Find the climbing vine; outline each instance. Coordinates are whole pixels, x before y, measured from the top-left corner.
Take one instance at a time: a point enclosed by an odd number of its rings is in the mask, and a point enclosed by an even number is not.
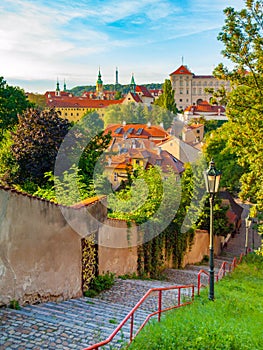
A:
[[[172,260],[174,267],[181,267],[184,255],[192,241],[193,237],[193,229],[189,228],[187,232],[181,233],[180,230],[185,217],[186,209],[191,200],[191,194],[192,188],[189,172],[186,175],[187,180],[179,180],[172,171],[165,175],[164,179],[163,174],[158,167],[152,167],[146,170],[138,168],[135,174],[130,175],[129,185],[124,189],[108,197],[108,203],[111,209],[110,217],[127,220],[127,222],[133,221],[140,226],[140,233],[143,237],[143,244],[137,248],[138,257],[137,266],[138,275],[142,277],[159,278],[167,260]],[[167,224],[167,228],[161,229],[163,221],[165,221],[169,211],[173,209],[176,205],[177,209],[176,213]],[[152,219],[155,221],[153,226],[148,222]],[[164,198],[164,180],[165,182],[166,192]],[[156,230],[161,233],[156,235]],[[187,182],[187,186],[183,184]],[[159,214],[156,215],[157,210]]]
[[[82,242],[82,282],[83,290],[84,292],[88,290],[90,282],[93,280],[96,274],[97,264],[96,257],[95,236],[91,235],[87,237],[82,239],[81,244]]]

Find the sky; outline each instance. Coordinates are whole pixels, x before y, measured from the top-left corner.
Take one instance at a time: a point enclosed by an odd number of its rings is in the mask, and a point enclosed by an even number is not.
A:
[[[183,63],[195,74],[211,74],[215,66],[221,62],[227,64],[221,53],[223,45],[216,39],[224,23],[224,8],[231,6],[238,10],[244,6],[244,0],[96,0],[0,0],[0,73],[9,85],[18,86],[29,92],[42,93],[55,90],[57,78],[63,88],[64,78],[68,89],[83,85],[95,85],[100,67],[103,84],[114,84],[116,66],[119,73],[119,84],[129,84],[133,73],[136,84],[161,83]]]

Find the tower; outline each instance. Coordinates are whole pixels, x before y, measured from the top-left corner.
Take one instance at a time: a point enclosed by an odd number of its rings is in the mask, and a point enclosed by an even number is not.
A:
[[[60,96],[60,90],[58,78],[57,77],[57,82],[56,87],[55,96]]]
[[[132,76],[130,86],[130,92],[135,93],[136,85],[134,78],[134,74],[132,72]]]
[[[67,89],[66,88],[66,83],[64,78],[64,85],[63,90],[65,93]]]
[[[115,79],[116,77],[115,81],[115,85],[118,86],[119,85],[118,78],[118,69],[116,66]]]
[[[102,98],[103,94],[103,81],[101,80],[101,76],[100,67],[99,69],[98,78],[96,84],[96,93],[98,98]]]

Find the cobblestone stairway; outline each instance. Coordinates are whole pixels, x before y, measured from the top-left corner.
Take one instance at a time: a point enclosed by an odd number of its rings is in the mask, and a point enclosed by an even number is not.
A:
[[[107,338],[128,313],[131,308],[124,305],[102,300],[92,298],[81,298],[57,303],[51,302],[35,305],[29,305],[24,307],[20,310],[2,309],[0,311],[1,320],[0,333],[0,349],[81,349]],[[124,327],[123,331],[115,340],[114,345],[117,349],[123,344],[122,339],[129,339],[129,329]],[[139,326],[144,320],[148,313],[143,310],[136,312],[135,328]]]
[[[197,275],[200,269],[208,270],[208,265],[189,265],[184,269],[169,269],[165,270],[167,281],[141,280],[127,280],[117,279],[114,285],[110,290],[102,292],[97,298],[87,298],[73,299],[57,303],[51,302],[23,307],[19,310],[13,310],[6,308],[0,309],[0,350],[17,349],[23,350],[30,349],[81,349],[107,338],[147,291],[151,288],[166,287],[173,285],[183,285],[192,284],[197,285]],[[135,315],[135,331],[150,312],[157,310],[157,298],[159,294],[155,293],[145,301]],[[129,323],[111,344],[115,349],[120,348],[129,338]],[[177,290],[163,292],[163,307],[173,306],[177,300]],[[230,259],[226,257],[218,258],[215,262],[215,274],[223,260]],[[189,291],[182,291],[186,298],[191,298]],[[109,349],[109,345],[104,348]]]
[[[20,310],[13,310],[6,308],[0,309],[0,350],[7,350],[16,349],[23,350],[32,349],[36,350],[49,349],[81,349],[107,338],[147,291],[151,288],[175,285],[197,284],[197,275],[201,268],[208,271],[209,267],[207,263],[206,265],[188,265],[185,270],[175,269],[169,269],[165,270],[167,281],[158,281],[126,280],[117,279],[115,285],[108,291],[101,293],[99,297],[74,299],[58,303],[49,302],[37,305],[31,305],[24,307]],[[245,231],[243,224],[241,233],[232,238],[221,256],[215,258],[215,275],[223,261],[232,262],[234,256],[238,256],[244,251]],[[157,293],[150,297],[135,314],[135,330],[152,310],[156,310],[157,300]],[[111,345],[115,348],[121,348],[123,344],[129,337],[129,324]],[[168,307],[177,297],[176,292],[165,292],[163,296],[164,300],[164,306]],[[243,218],[247,215],[244,210]],[[103,349],[110,349],[109,345]]]

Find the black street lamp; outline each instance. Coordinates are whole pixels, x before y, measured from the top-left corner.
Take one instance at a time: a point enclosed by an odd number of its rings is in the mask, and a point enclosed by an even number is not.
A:
[[[249,216],[245,218],[246,226],[246,230],[245,245],[245,253],[247,256],[248,252],[248,239],[249,231],[251,223],[251,219],[252,220]]]
[[[220,171],[216,170],[214,160],[213,162],[213,158],[210,163],[210,166],[208,170],[204,172],[204,176],[206,185],[206,190],[210,195],[209,201],[210,203],[210,241],[209,248],[210,252],[209,265],[209,300],[214,300],[214,245],[213,222],[213,212],[214,198],[219,189],[219,184],[221,175]]]

